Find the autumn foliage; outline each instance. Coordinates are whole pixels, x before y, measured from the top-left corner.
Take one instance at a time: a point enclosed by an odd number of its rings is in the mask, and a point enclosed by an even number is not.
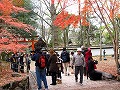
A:
[[[25,24],[19,21],[15,18],[13,18],[10,16],[12,13],[25,12],[29,12],[29,11],[24,9],[24,8],[17,7],[12,4],[12,0],[2,0],[0,3],[0,9],[2,16],[1,14],[0,19],[4,21],[4,23],[9,25],[14,26],[18,28],[22,28],[28,32],[29,32],[29,29],[34,29],[29,25]]]
[[[13,5],[13,1],[15,5],[16,4],[19,2],[21,6],[21,3],[22,5],[24,0],[0,0],[0,25],[1,23],[0,28],[0,50],[3,51],[14,51],[14,52],[22,50],[24,48],[26,48],[26,45],[23,45],[16,43],[15,37],[16,39],[16,37],[14,33],[8,32],[10,31],[10,27],[14,27],[19,28],[16,30],[22,29],[29,33],[30,33],[30,30],[34,30],[35,29],[31,26],[21,22],[17,19],[12,17],[11,15],[12,13],[16,13],[17,14],[19,12],[26,12],[26,13],[30,11],[28,10],[23,9],[25,8],[18,7]],[[8,29],[9,26],[9,31]]]
[[[22,7],[24,4],[24,0],[13,0],[13,4],[16,6]]]
[[[84,7],[82,7],[80,12],[79,8],[81,8],[78,6],[81,6],[81,4],[80,0],[72,0],[74,3],[73,3],[68,0],[62,1],[64,0],[58,0],[58,2],[62,2],[63,4],[62,8],[62,12],[57,15],[55,20],[54,21],[54,25],[60,27],[62,30],[67,27],[71,25],[74,27],[78,26],[79,22],[81,22],[81,25],[86,26],[88,26],[90,24],[87,20],[87,12],[88,14],[91,10],[91,6],[89,5],[87,0],[84,0],[84,3],[82,5]],[[78,7],[78,8],[76,8],[76,10],[79,10],[78,15],[68,13],[65,9],[67,6],[68,8],[70,4],[71,7],[72,4],[76,3],[77,3]],[[55,4],[53,3],[57,0],[51,0],[52,4]]]
[[[80,22],[81,25],[86,26],[90,25],[89,21],[87,19],[88,16],[93,16],[95,15],[96,18],[96,13],[98,17],[103,21],[105,21],[101,19],[104,18],[108,21],[108,20],[112,22],[114,18],[118,17],[119,19],[120,15],[120,1],[118,0],[51,0],[51,3],[54,4],[55,4],[55,1],[59,3],[62,3],[62,9],[63,9],[61,13],[58,14],[54,22],[54,26],[55,25],[62,28],[63,29],[67,27],[68,26],[73,24],[73,22],[75,22],[73,26],[75,26],[78,24],[75,24]],[[79,15],[70,14],[69,12],[69,16],[66,17],[66,16],[68,13],[65,9],[65,8],[70,6],[70,3],[77,5],[78,5],[78,8],[74,9],[79,11],[78,12],[77,14]],[[72,18],[71,20],[69,19]],[[63,22],[58,22],[61,21]],[[60,19],[61,18],[63,19]]]
[[[74,25],[72,26],[76,27],[81,17],[77,15],[72,14],[68,14],[68,12],[64,11],[63,11],[58,15],[57,16],[55,21],[54,19],[54,25],[58,26],[63,29],[70,25]]]
[[[28,12],[28,10],[26,10],[23,8],[17,7],[12,4],[12,0],[1,0],[0,5],[0,10],[2,14],[2,16],[8,16],[12,13],[14,12],[18,12],[23,11],[21,12],[25,11],[23,12]]]

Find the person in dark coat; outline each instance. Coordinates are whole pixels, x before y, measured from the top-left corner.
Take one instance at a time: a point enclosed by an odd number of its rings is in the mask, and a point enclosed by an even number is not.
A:
[[[56,85],[57,75],[58,70],[57,61],[57,56],[52,48],[51,50],[50,48],[49,54],[50,52],[50,57],[48,62],[49,64],[49,70],[51,73],[52,79],[52,83],[49,85]]]
[[[88,73],[90,80],[102,80],[102,73],[96,70],[95,69],[95,64],[98,64],[98,61],[92,59],[94,58],[90,57],[88,59]]]
[[[62,52],[61,53],[60,57],[62,60],[64,72],[65,76],[69,75],[68,76],[70,75],[69,71],[70,59],[70,55],[68,51],[67,51],[65,47],[64,47]]]
[[[14,68],[15,66],[15,72],[19,72],[18,68],[19,70],[18,66],[19,68],[19,57],[18,53],[15,53],[14,60],[15,62],[14,66],[15,64]]]
[[[15,55],[14,53],[10,59],[11,64],[11,68],[13,71],[14,73],[15,71]]]
[[[24,64],[23,59],[24,55],[23,52],[20,56],[20,69],[21,73],[24,73]]]

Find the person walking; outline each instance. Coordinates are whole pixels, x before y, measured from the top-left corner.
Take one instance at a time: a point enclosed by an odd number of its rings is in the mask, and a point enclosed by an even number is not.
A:
[[[72,69],[71,74],[74,74],[74,68],[75,70],[74,65],[72,68],[73,58],[74,54],[73,50],[70,54],[70,66]]]
[[[69,75],[69,70],[70,58],[69,52],[66,51],[66,48],[63,48],[63,51],[61,52],[61,56],[60,56],[62,60],[63,64],[64,75],[65,73],[66,77],[68,75],[69,77],[70,73]]]
[[[42,50],[41,52],[38,48],[38,50],[35,50],[35,54],[32,55],[31,58],[34,62],[35,61],[36,70],[36,74],[37,80],[38,90],[42,90],[42,81],[43,81],[45,89],[46,90],[48,90],[48,86],[46,76],[46,68],[41,68],[39,67],[39,63],[38,62],[40,58],[42,55]]]
[[[80,71],[80,84],[83,85],[83,71],[84,69],[83,68],[85,64],[84,54],[83,56],[82,52],[82,49],[80,48],[77,49],[77,54],[73,56],[73,64],[71,65],[75,65],[75,81],[78,82],[78,75]]]
[[[57,61],[58,61],[57,56],[52,48],[51,50],[50,48],[49,54],[50,52],[50,57],[48,61],[49,66],[49,70],[51,74],[52,79],[52,83],[49,85],[56,85],[57,75],[58,70]]]

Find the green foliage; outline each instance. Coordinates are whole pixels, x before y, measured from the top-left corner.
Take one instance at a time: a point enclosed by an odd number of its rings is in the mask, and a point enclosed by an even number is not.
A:
[[[110,36],[108,32],[104,32],[104,40],[105,38],[104,44],[108,45],[112,45],[112,41]]]
[[[78,39],[76,43],[80,46],[84,45],[84,46],[91,46],[92,43],[90,43],[90,41],[96,40],[95,38],[96,38],[96,33],[98,32],[97,30],[98,30],[97,26],[93,25],[92,22],[90,26],[81,26],[81,30],[79,31],[79,35],[77,35],[78,37],[77,38]],[[98,41],[97,42],[95,41],[95,43],[97,43],[98,44]],[[83,30],[81,31],[81,30]]]
[[[1,60],[4,61],[5,61],[12,56],[13,52],[1,52],[0,57]]]
[[[93,44],[95,45],[99,45],[100,43],[100,32],[98,30],[94,32],[95,34],[95,36]]]
[[[4,61],[7,59],[7,53],[6,52],[2,52],[0,55],[1,56],[1,60]]]
[[[61,38],[62,32],[61,30],[58,30],[58,43],[60,46],[61,44],[62,46],[63,40],[62,36]]]
[[[34,31],[32,29],[29,33],[22,29],[19,29],[15,27],[13,27],[7,30],[11,33],[14,33],[14,35],[24,37],[29,38],[31,36],[36,36],[38,34]]]
[[[33,10],[33,6],[31,1],[29,0],[24,0],[24,6],[23,6],[26,10],[30,10],[29,11],[28,13],[24,12],[21,12],[17,14],[13,13],[12,15],[15,19],[16,18],[22,22],[26,23],[27,24],[34,26],[32,27],[37,27],[38,26],[36,21],[35,20],[37,19],[36,15],[33,11],[32,8]]]
[[[32,10],[33,5],[32,4],[30,0],[24,0],[24,4],[25,5],[21,6],[28,10],[31,11],[27,13],[25,12],[20,12],[16,14],[17,13],[13,13],[12,16],[14,18],[16,18],[20,21],[26,24],[33,26],[34,28],[38,27],[38,25],[36,21],[37,17],[36,19],[36,15]],[[30,32],[32,33],[29,33],[21,29],[20,30],[16,29],[18,28],[12,27],[13,28],[10,32],[14,33],[14,34],[19,36],[26,37],[26,38],[32,36],[36,36],[37,34],[37,32],[32,30]]]
[[[28,24],[34,27],[37,27],[38,26],[35,20],[35,17],[33,12],[32,11],[28,13],[23,12],[16,14],[15,13],[11,15],[13,16],[13,17],[18,19],[20,21],[26,23],[24,24]]]

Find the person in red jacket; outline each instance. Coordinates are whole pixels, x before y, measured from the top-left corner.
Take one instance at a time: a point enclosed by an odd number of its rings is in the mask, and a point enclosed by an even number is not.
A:
[[[85,54],[85,58],[86,66],[86,70],[88,70],[88,58],[91,57],[92,57],[92,53],[90,48],[88,48]]]
[[[88,70],[88,58],[91,57],[92,57],[92,53],[90,48],[87,48],[83,46],[81,46],[82,52],[85,58],[85,62],[84,73],[85,77],[87,75],[88,76],[87,72]],[[87,76],[87,78],[88,78],[88,77]]]

